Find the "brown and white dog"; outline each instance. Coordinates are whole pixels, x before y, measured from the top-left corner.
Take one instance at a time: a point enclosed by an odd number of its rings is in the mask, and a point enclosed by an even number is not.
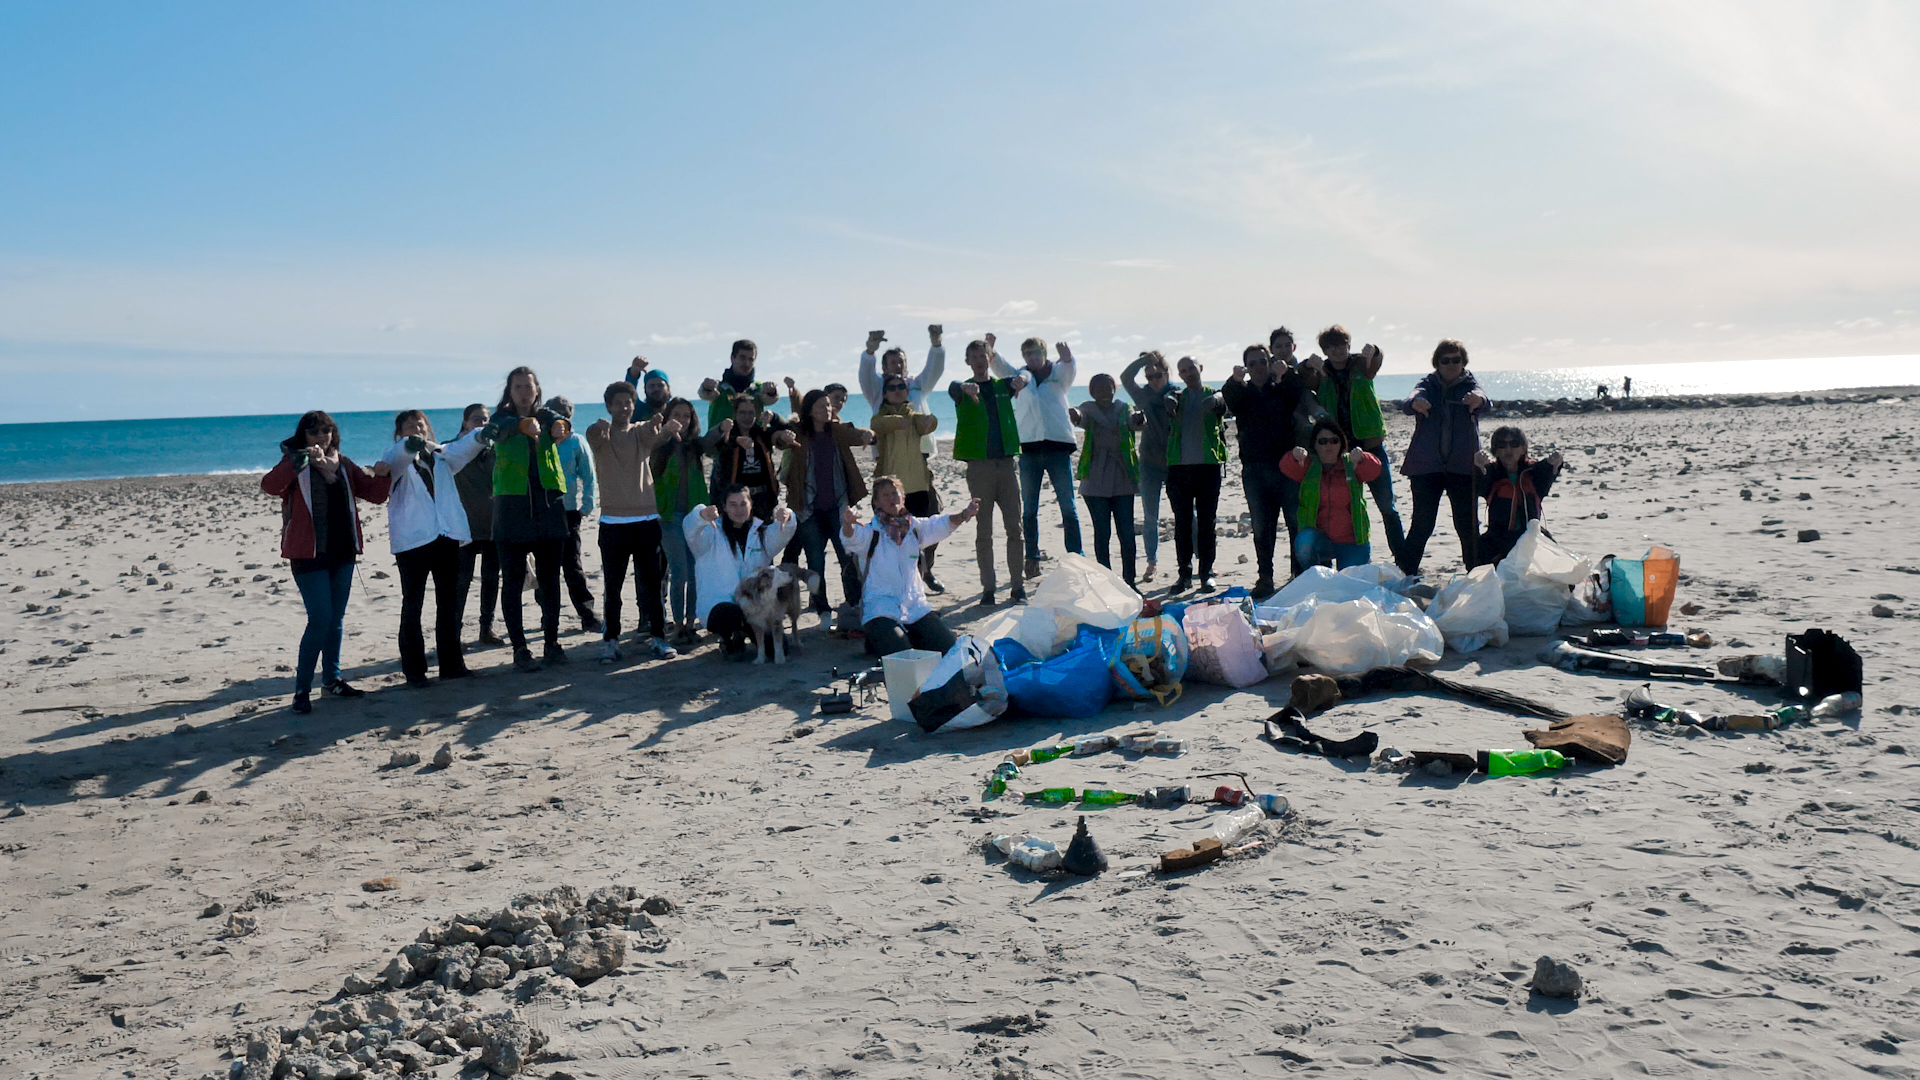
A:
[[[770,657],[774,664],[784,664],[786,660],[786,630],[790,625],[797,650],[798,622],[804,607],[800,589],[803,583],[812,594],[821,588],[818,575],[789,563],[764,567],[743,579],[736,588],[734,596],[756,641],[754,664],[763,663]]]

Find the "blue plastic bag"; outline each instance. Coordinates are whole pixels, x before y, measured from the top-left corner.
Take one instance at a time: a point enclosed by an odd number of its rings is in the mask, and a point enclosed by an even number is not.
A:
[[[1044,661],[1036,660],[1032,653],[1013,638],[998,639],[992,647],[1002,666],[1010,706],[1032,715],[1045,717],[1084,718],[1098,714],[1109,702],[1114,691],[1110,666],[1120,631],[1099,629],[1082,624],[1072,645],[1063,653]]]

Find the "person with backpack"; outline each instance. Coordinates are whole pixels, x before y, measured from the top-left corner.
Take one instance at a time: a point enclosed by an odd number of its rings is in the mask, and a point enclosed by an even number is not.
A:
[[[977,500],[959,513],[920,518],[907,510],[902,482],[892,475],[877,476],[873,489],[873,521],[863,523],[851,507],[842,512],[842,534],[857,563],[862,582],[861,617],[866,653],[879,658],[910,648],[944,653],[955,644],[955,636],[931,607],[917,567],[922,546],[941,541],[978,511]]]

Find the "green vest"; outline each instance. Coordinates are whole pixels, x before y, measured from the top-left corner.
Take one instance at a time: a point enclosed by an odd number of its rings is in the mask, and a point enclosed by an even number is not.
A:
[[[742,394],[754,395],[757,402],[765,383],[755,382],[746,391],[734,391],[723,383],[718,384],[715,398],[709,403],[709,413],[705,429],[710,431],[717,427],[720,421],[733,419],[735,410],[734,405],[735,399]],[[761,402],[763,415],[768,407]],[[636,414],[636,422],[641,418]]]
[[[1353,429],[1347,433],[1355,442],[1383,437],[1384,433],[1383,415],[1376,393],[1373,380],[1360,376],[1352,366],[1360,362],[1356,356],[1349,364],[1349,399],[1350,417]],[[1338,389],[1333,376],[1323,375],[1317,393],[1318,399],[1329,415],[1338,416]]]
[[[665,469],[655,479],[656,502],[669,526],[674,526],[696,505],[705,505],[709,500],[709,489],[702,469],[688,467],[686,454],[675,450],[668,453]]]
[[[1204,464],[1225,464],[1228,459],[1228,451],[1224,435],[1222,416],[1209,410],[1203,417],[1203,429],[1206,446]],[[1183,387],[1173,395],[1174,410],[1169,429],[1166,460],[1169,467],[1181,464],[1181,441],[1185,425],[1182,411],[1189,388]],[[1204,395],[1212,392],[1203,390]]]
[[[530,440],[515,430],[494,445],[493,495],[528,495]],[[566,485],[556,444],[551,437],[551,422],[544,425],[538,440],[538,466],[542,488],[565,493]]]
[[[1134,431],[1127,422],[1130,418],[1130,410],[1122,403],[1119,428],[1121,453],[1128,477],[1137,483],[1139,479],[1138,459]],[[1092,439],[1093,432],[1090,427],[1084,437],[1081,455],[1076,470],[1076,479],[1084,481],[1088,478],[1093,454]]]
[[[953,453],[954,459],[962,461],[986,460],[989,456],[987,441],[989,428],[986,410],[990,403],[995,408],[999,421],[1003,456],[1014,456],[1020,453],[1019,436],[1012,406],[1013,394],[1006,379],[994,379],[985,384],[973,383],[981,387],[981,401],[975,402],[963,393],[954,398],[957,422]]]
[[[1320,507],[1320,487],[1324,468],[1315,456],[1310,456],[1306,475],[1300,486],[1298,520],[1300,528],[1318,528],[1318,511]],[[1365,544],[1370,540],[1370,522],[1363,496],[1363,486],[1357,476],[1353,462],[1350,458],[1345,463],[1346,476],[1350,497],[1350,510],[1355,544]]]

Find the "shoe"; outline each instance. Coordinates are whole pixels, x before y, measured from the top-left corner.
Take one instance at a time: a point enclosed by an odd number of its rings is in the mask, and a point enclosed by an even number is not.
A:
[[[359,698],[365,696],[365,692],[350,685],[343,679],[337,679],[324,685],[324,691],[334,696],[345,698]]]
[[[581,620],[583,631],[590,634],[604,634],[604,623],[597,617],[589,613],[582,615]]]
[[[1026,579],[1033,579],[1039,577],[1041,573],[1038,558],[1029,558],[1025,560],[1024,575]]]
[[[943,594],[947,591],[945,587],[933,574],[925,574],[923,577],[923,582],[927,591],[933,594]]]
[[[483,627],[479,635],[477,643],[484,647],[503,647],[506,643],[491,627]]]
[[[697,644],[699,636],[698,632],[688,627],[683,627],[672,639],[675,646],[679,648],[688,648]]]
[[[652,639],[649,650],[654,659],[663,661],[675,659],[678,655],[678,651],[663,638],[657,636]]]
[[[1028,595],[1024,587],[1016,587],[1009,593],[1009,602],[1016,605],[1026,603],[1028,599]]]
[[[1201,587],[1203,591],[1209,593],[1217,591],[1217,586],[1215,578],[1210,574],[1203,574],[1201,580]]]
[[[1169,588],[1169,594],[1178,594],[1188,592],[1192,587],[1193,582],[1190,576],[1186,574],[1181,574],[1177,578],[1173,585]]]
[[[543,651],[543,661],[548,666],[557,666],[569,663],[569,658],[560,644],[556,640],[545,644]]]
[[[540,670],[540,663],[534,659],[529,649],[517,647],[514,651],[513,665],[519,670],[525,672],[536,672]]]
[[[405,685],[410,688],[419,689],[424,689],[432,686],[432,680],[424,675],[410,675],[406,677]]]
[[[604,664],[616,662],[623,658],[622,654],[616,641],[610,640],[602,640],[599,652],[599,661]]]
[[[468,668],[463,667],[451,670],[442,667],[438,678],[443,681],[466,679],[475,677],[475,672]]]
[[[996,606],[997,602],[994,590],[989,589],[982,592],[979,601],[979,607],[988,608]]]
[[[1139,579],[1142,581],[1151,581],[1155,578],[1157,571],[1157,567],[1155,563],[1150,562],[1146,564],[1144,572]]]
[[[313,710],[310,697],[310,693],[306,692],[295,693],[292,700],[291,711],[297,714],[311,714]]]
[[[861,632],[860,613],[858,609],[848,606],[843,606],[837,613],[835,619],[835,632],[844,635],[851,635]]]
[[[1257,580],[1251,591],[1251,598],[1257,602],[1267,599],[1277,592],[1274,582],[1271,578],[1263,577]]]

